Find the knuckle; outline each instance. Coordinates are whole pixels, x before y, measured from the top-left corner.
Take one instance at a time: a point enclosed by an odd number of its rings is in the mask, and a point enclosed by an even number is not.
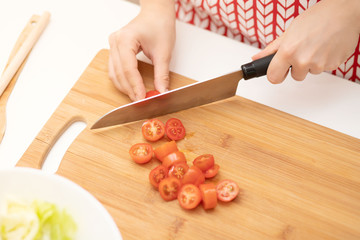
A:
[[[123,69],[123,74],[127,77],[131,76],[134,70],[133,68],[126,66],[124,66]]]
[[[292,45],[288,44],[285,44],[281,46],[281,53],[283,58],[288,60],[292,58],[294,54],[295,50],[294,52],[294,47]]]
[[[119,33],[115,32],[113,33],[111,33],[108,38],[108,42],[111,44],[115,44],[117,41],[117,34]]]
[[[309,59],[306,57],[298,57],[300,58],[296,58],[294,61],[294,65],[298,68],[303,69],[309,69]]]
[[[170,82],[170,78],[168,74],[163,74],[161,75],[156,77],[157,81],[157,82],[168,83]]]
[[[122,29],[119,30],[109,35],[108,42],[113,44],[119,44],[123,43],[125,39],[128,34],[125,34],[124,30]]]
[[[114,80],[116,80],[121,81],[123,78],[121,73],[120,72],[116,72],[114,76],[113,75]]]
[[[290,62],[293,55],[291,51],[289,50],[285,50],[287,49],[283,50],[281,53],[281,56],[285,61]]]

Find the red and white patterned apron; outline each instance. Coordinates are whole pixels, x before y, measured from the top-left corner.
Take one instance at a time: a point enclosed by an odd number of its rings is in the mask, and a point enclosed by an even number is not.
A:
[[[189,23],[197,26],[260,48],[264,47],[283,33],[294,18],[320,0],[225,0],[176,0],[176,16],[181,21]],[[354,82],[360,83],[360,36],[359,41],[354,53],[350,56],[348,60],[331,73],[350,80]]]

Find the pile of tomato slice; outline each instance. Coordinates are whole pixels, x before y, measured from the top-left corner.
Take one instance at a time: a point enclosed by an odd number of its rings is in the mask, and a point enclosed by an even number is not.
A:
[[[141,164],[149,162],[154,156],[162,163],[150,171],[149,178],[150,183],[159,191],[161,196],[165,201],[169,201],[177,199],[181,207],[185,209],[195,209],[201,202],[204,209],[214,209],[217,205],[217,201],[229,202],[236,198],[240,190],[237,184],[233,181],[229,179],[222,180],[216,184],[209,182],[205,183],[206,179],[214,178],[221,167],[215,163],[214,155],[210,154],[204,154],[197,157],[193,160],[190,167],[184,153],[178,149],[176,141],[185,138],[185,129],[181,121],[175,118],[171,118],[164,125],[159,119],[151,119],[145,122],[142,127],[142,133],[145,139],[149,141],[157,141],[166,135],[171,141],[165,143],[155,149],[148,143],[138,143],[132,146],[129,152],[132,159],[137,163]]]

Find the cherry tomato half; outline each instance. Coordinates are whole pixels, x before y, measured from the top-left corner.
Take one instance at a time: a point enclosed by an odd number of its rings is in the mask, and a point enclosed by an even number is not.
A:
[[[168,177],[168,171],[164,166],[160,165],[151,170],[150,174],[149,175],[149,179],[151,184],[156,188],[160,187],[159,186],[159,183],[164,179]]]
[[[186,158],[184,153],[180,151],[176,151],[176,152],[171,153],[165,157],[163,159],[162,165],[168,169],[172,166],[178,163],[186,163]]]
[[[137,163],[141,164],[146,163],[150,161],[153,155],[153,149],[151,145],[147,143],[137,143],[130,148],[129,153],[132,159]]]
[[[156,141],[162,138],[165,134],[165,127],[163,123],[160,120],[156,119],[150,119],[143,123],[142,128],[142,133],[145,139],[149,141]]]
[[[213,164],[215,165],[211,168],[205,171],[204,174],[205,178],[211,178],[216,176],[220,168],[221,167],[217,164]]]
[[[197,186],[205,182],[205,177],[203,173],[200,169],[195,166],[191,166],[188,171],[187,171],[183,177],[182,182],[184,184],[193,184]]]
[[[220,181],[216,186],[217,196],[218,200],[220,200],[224,202],[228,202],[231,201],[236,198],[236,197],[239,193],[240,190],[238,186],[234,181],[227,179]]]
[[[211,183],[206,183],[208,184],[200,184],[199,187],[201,194],[203,207],[205,210],[215,208],[217,205],[217,194],[215,184]]]
[[[166,201],[170,201],[176,199],[178,195],[178,193],[181,187],[181,183],[180,180],[174,177],[169,177],[162,180],[159,185],[159,191],[162,198]]]
[[[197,207],[201,201],[201,194],[199,189],[196,185],[192,184],[187,184],[183,186],[182,187],[178,195],[178,200],[181,207],[185,209],[193,209]]]
[[[184,138],[186,133],[185,128],[180,120],[176,118],[172,118],[168,120],[165,125],[165,129],[167,136],[172,140],[176,140],[174,141],[180,140]]]
[[[171,153],[178,151],[177,145],[175,141],[169,141],[171,142],[167,142],[156,148],[154,151],[156,158],[162,162],[164,157],[165,157]]]
[[[145,99],[146,98],[150,97],[160,94],[160,92],[156,90],[151,90],[147,92],[146,93]]]
[[[171,176],[178,178],[180,180],[182,180],[184,175],[188,171],[189,167],[186,162],[182,162],[184,163],[178,163],[170,167],[168,175]]]
[[[197,166],[200,170],[204,172],[213,167],[215,162],[214,160],[214,156],[210,154],[204,154],[195,158],[193,162],[193,165]]]

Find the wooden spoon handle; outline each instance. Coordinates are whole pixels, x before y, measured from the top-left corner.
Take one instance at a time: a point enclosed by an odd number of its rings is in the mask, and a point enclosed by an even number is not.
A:
[[[0,79],[0,97],[10,82],[33,47],[39,38],[49,21],[50,17],[50,13],[44,12],[37,23],[34,28],[23,42],[18,50],[8,65]],[[31,22],[32,25],[35,22]]]
[[[5,132],[6,126],[6,105],[9,97],[22,70],[24,66],[27,59],[28,53],[22,62],[14,75],[10,80],[8,84],[5,88],[1,96],[0,93],[0,143],[2,140]],[[17,54],[30,34],[38,26],[39,22],[42,17],[38,15],[33,15],[27,23],[25,27],[18,38],[10,54],[7,64],[4,69],[5,72],[10,65],[13,59]],[[30,49],[29,53],[32,50]]]

